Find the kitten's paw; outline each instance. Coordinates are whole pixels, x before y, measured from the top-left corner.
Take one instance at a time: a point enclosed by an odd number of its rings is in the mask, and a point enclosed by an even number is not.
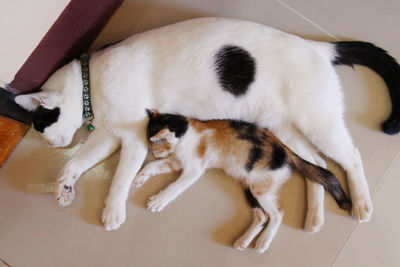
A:
[[[368,195],[368,197],[361,197],[357,199],[353,202],[352,213],[355,218],[360,222],[368,222],[371,218],[373,210],[373,206],[371,200]]]
[[[307,214],[307,218],[306,219],[304,228],[306,232],[311,233],[315,233],[321,230],[323,226],[324,222],[324,217],[322,213],[322,215],[314,212]]]
[[[164,199],[159,193],[158,195],[154,195],[150,197],[147,203],[147,207],[150,211],[154,212],[158,212],[165,208],[165,207],[169,202],[169,201]]]
[[[59,180],[55,186],[55,190],[54,193],[57,201],[59,205],[63,207],[67,206],[71,204],[74,198],[75,194],[73,184],[68,184],[61,180],[60,182]]]
[[[106,205],[106,206],[103,211],[102,216],[102,221],[106,230],[109,231],[118,229],[125,221],[126,219],[126,214],[125,205],[121,205],[121,204],[117,205],[116,204],[112,205]]]
[[[249,242],[248,241],[241,238],[240,238],[233,244],[234,248],[238,249],[239,251],[243,251],[249,246]]]
[[[150,177],[146,174],[142,172],[140,172],[136,177],[134,183],[132,184],[136,187],[141,187],[149,178]]]
[[[267,241],[269,240],[264,239],[261,235],[257,241],[256,240],[255,248],[257,252],[261,254],[262,253],[263,253],[269,248],[270,242]]]

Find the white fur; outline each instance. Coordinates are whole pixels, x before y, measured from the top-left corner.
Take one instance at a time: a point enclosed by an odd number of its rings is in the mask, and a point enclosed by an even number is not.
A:
[[[247,248],[250,244],[255,238],[264,228],[266,226],[264,226],[267,222],[267,218],[265,215],[264,211],[260,208],[255,208],[253,209],[252,210],[253,214],[253,218],[252,223],[245,233],[237,240],[236,241],[233,246],[237,249],[241,251],[242,251]]]
[[[322,152],[339,163],[348,174],[350,190],[354,206],[353,211],[359,221],[369,221],[372,210],[372,204],[358,151],[354,146],[343,120],[343,98],[338,78],[330,61],[333,57],[333,46],[328,43],[310,41],[255,23],[223,18],[200,18],[186,21],[135,35],[118,44],[91,55],[90,66],[92,105],[95,117],[93,123],[96,129],[80,152],[68,162],[60,176],[70,178],[71,173],[79,175],[114,151],[115,145],[102,146],[108,140],[122,144],[121,158],[108,196],[102,218],[107,230],[117,229],[125,220],[125,208],[129,187],[147,153],[145,131],[147,122],[145,108],[155,108],[161,112],[176,113],[201,119],[232,118],[255,122],[260,126],[267,127],[293,150],[305,159],[319,158],[317,150],[308,145],[304,135]],[[42,88],[61,92],[61,116],[59,121],[45,130],[44,137],[54,146],[64,146],[71,140],[74,132],[82,123],[81,76],[79,62],[73,61],[56,72]],[[248,51],[256,60],[256,77],[245,96],[235,97],[220,88],[213,65],[215,53],[225,44],[237,45]],[[308,199],[315,201],[307,217],[306,225],[318,230],[323,216],[323,200],[322,187],[313,185],[317,189],[307,191],[315,195]],[[292,131],[297,128],[301,131],[300,135]],[[76,171],[75,162],[82,164]]]

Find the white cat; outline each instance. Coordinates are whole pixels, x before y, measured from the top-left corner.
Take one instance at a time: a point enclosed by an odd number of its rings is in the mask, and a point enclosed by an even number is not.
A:
[[[369,221],[373,209],[359,151],[354,145],[343,120],[343,103],[341,86],[334,69],[335,64],[361,64],[372,68],[384,78],[389,88],[393,103],[392,115],[384,125],[384,131],[393,134],[399,131],[399,90],[400,66],[385,51],[369,43],[357,42],[340,42],[332,43],[309,41],[256,23],[224,18],[200,18],[186,21],[135,35],[122,42],[91,55],[90,64],[91,99],[94,116],[93,124],[95,128],[84,145],[68,162],[58,175],[55,193],[59,204],[63,206],[69,205],[74,197],[74,184],[84,172],[109,156],[122,145],[120,161],[108,195],[102,217],[106,230],[115,230],[125,221],[127,200],[130,186],[147,153],[146,132],[147,121],[146,108],[154,108],[164,113],[172,113],[204,119],[238,119],[255,123],[268,129],[299,155],[310,162],[325,167],[325,163],[318,153],[320,151],[340,164],[348,174],[349,187],[353,205],[353,214],[360,221]],[[42,92],[18,96],[15,102],[29,110],[35,110],[34,127],[40,131],[48,144],[54,147],[66,146],[70,143],[75,132],[82,124],[82,79],[80,60],[74,60],[54,73],[43,86]],[[308,181],[308,211],[305,228],[311,232],[319,230],[323,223],[323,207],[324,189],[319,185]]]

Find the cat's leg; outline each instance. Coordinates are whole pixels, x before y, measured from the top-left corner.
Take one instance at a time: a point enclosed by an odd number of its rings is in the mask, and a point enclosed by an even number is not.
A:
[[[267,221],[267,217],[263,209],[258,207],[259,208],[253,208],[252,211],[253,215],[252,216],[252,222],[250,226],[242,236],[238,239],[236,241],[233,246],[237,249],[241,251],[242,251],[247,248],[255,237],[263,230],[265,226]]]
[[[119,140],[108,132],[97,128],[95,131],[91,133],[86,141],[75,155],[68,161],[60,172],[56,181],[54,194],[59,205],[64,206],[70,205],[74,197],[74,185],[83,173],[112,154],[119,147]]]
[[[330,112],[324,109],[308,114],[307,123],[299,123],[298,126],[310,140],[313,144],[319,148],[321,152],[341,165],[346,172],[348,177],[348,183],[353,206],[352,211],[354,216],[361,222],[369,221],[373,210],[372,202],[369,194],[369,190],[365,175],[361,158],[359,151],[354,145],[346,126],[343,118],[340,112]]]
[[[117,230],[126,219],[126,203],[129,193],[132,181],[140,168],[147,154],[147,145],[145,133],[145,126],[148,121],[143,121],[140,125],[136,125],[134,134],[124,134],[124,137],[121,141],[122,143],[120,159],[107,197],[105,201],[105,207],[102,214],[102,220],[106,230]]]
[[[149,198],[147,205],[148,209],[152,211],[152,212],[156,212],[160,211],[173,200],[191,185],[200,178],[204,171],[201,167],[191,166],[189,170],[189,168],[184,169],[180,177],[176,181],[172,183],[166,188],[157,194]]]
[[[316,150],[296,127],[292,123],[288,122],[278,127],[271,129],[274,134],[287,146],[294,152],[304,159],[321,167],[326,168],[326,162],[321,158]],[[324,223],[324,194],[325,192],[323,186],[308,179],[305,179],[307,188],[307,210],[304,228],[306,232],[313,233],[320,231]]]
[[[343,169],[347,172],[349,188],[353,204],[352,210],[355,217],[361,222],[369,220],[373,209],[368,187],[364,172],[360,155],[358,150],[354,145],[344,121],[344,109],[343,96],[339,80],[332,65],[327,61],[315,61],[313,68],[318,70],[310,75],[304,73],[298,81],[293,82],[293,86],[289,89],[291,92],[291,96],[288,100],[289,115],[290,119],[309,140],[323,153],[341,165]]]
[[[324,223],[324,199],[325,191],[322,185],[318,183],[314,182],[309,179],[304,179],[306,180],[307,194],[307,213],[304,226],[305,231],[309,233],[315,233],[321,230]],[[323,168],[327,167],[326,163],[319,155],[317,151],[313,150],[312,156],[307,156],[305,153],[303,158],[314,164],[319,166]]]
[[[139,187],[141,186],[152,176],[159,174],[167,173],[177,171],[181,169],[181,164],[175,157],[171,156],[169,157],[164,159],[156,160],[147,164],[137,175],[133,184],[134,186]]]

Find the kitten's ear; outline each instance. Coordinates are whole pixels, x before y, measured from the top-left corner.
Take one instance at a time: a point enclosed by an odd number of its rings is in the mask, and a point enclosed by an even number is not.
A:
[[[151,118],[159,115],[159,112],[157,110],[153,109],[146,109],[146,111],[149,117]]]
[[[23,95],[20,95],[15,98],[15,102],[23,108],[29,111],[33,111],[34,110],[40,105],[48,109],[53,109],[59,105],[61,101],[61,93],[60,93],[56,91],[41,91],[41,92]]]
[[[150,141],[156,142],[162,139],[166,139],[168,141],[166,142],[172,143],[176,139],[175,134],[175,133],[170,131],[169,129],[165,128],[161,130],[160,130],[157,134],[150,138]]]

